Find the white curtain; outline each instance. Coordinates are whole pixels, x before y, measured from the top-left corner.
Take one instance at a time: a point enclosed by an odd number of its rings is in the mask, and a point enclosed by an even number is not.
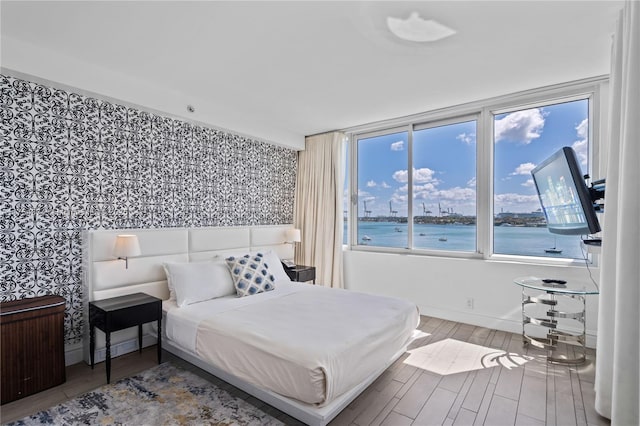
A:
[[[301,240],[296,251],[295,259],[296,263],[316,267],[316,283],[325,286],[343,288],[342,257],[343,225],[343,176],[344,172],[343,155],[345,134],[338,132],[306,137],[305,150],[299,152],[294,212],[295,226],[301,230]]]
[[[601,291],[599,300],[598,336],[596,358],[596,410],[602,415],[611,419],[613,425],[639,425],[640,385],[639,377],[640,361],[640,147],[640,10],[638,2],[627,0],[621,12],[613,42],[610,96],[610,132],[608,141],[603,141],[603,148],[608,150],[608,160],[606,174],[605,214],[603,228],[602,259],[600,275]]]

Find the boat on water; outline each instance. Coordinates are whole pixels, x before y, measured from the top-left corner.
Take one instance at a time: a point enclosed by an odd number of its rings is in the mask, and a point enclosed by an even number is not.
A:
[[[544,249],[545,253],[554,254],[560,254],[562,253],[562,249],[558,249],[557,246],[557,238],[554,237],[554,246],[550,248]]]
[[[402,231],[399,227],[395,227],[395,232],[402,232]]]
[[[370,241],[373,239],[367,235],[364,235],[362,238],[363,241]]]
[[[426,233],[419,233],[419,236],[426,236]]]
[[[438,240],[443,242],[447,241],[447,237],[442,237],[438,238]]]
[[[558,254],[562,253],[562,249],[558,249],[554,247],[552,248],[545,249],[543,250],[547,253],[554,254]]]

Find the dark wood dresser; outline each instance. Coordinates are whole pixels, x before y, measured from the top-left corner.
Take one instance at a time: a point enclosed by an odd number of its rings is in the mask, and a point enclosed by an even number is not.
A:
[[[1,343],[0,350],[1,390],[1,404],[13,401],[65,382],[64,325],[65,299],[60,296],[50,295],[0,303],[0,325]]]

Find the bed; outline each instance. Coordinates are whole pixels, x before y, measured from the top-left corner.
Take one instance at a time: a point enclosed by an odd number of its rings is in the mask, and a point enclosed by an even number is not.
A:
[[[404,352],[419,319],[416,306],[403,300],[291,282],[275,259],[292,257],[292,246],[284,243],[287,226],[258,227],[88,231],[85,235],[85,277],[87,301],[141,291],[163,298],[164,325],[163,348],[308,424],[326,424],[382,373],[388,366]],[[231,294],[210,298],[196,294],[195,298],[176,297],[176,275],[166,265],[211,267],[232,255],[259,254],[269,257],[275,285],[273,290],[242,297]],[[143,256],[129,259],[129,269],[109,255],[116,235],[127,232],[138,235]],[[135,333],[112,337],[112,342],[126,348]],[[146,335],[153,336],[153,329],[148,329]]]

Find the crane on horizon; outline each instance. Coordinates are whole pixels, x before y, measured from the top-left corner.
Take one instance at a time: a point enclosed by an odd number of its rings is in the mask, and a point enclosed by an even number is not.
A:
[[[369,217],[371,213],[371,211],[369,210],[367,210],[367,205],[366,200],[363,201],[364,205],[364,211],[365,217]]]
[[[390,201],[389,200],[390,214],[393,218],[394,217],[396,216],[398,212],[392,209],[392,202]]]
[[[432,213],[431,211],[426,209],[425,203],[424,202],[422,203],[423,209],[423,214],[426,216]]]
[[[443,216],[443,214],[446,216],[454,215],[454,211],[453,207],[447,207],[443,209],[440,205],[440,201],[438,204],[439,216]]]
[[[452,214],[452,209],[447,207],[446,207],[443,209],[440,204],[440,201],[438,204],[439,216],[444,216],[442,215],[448,216],[451,212]]]

